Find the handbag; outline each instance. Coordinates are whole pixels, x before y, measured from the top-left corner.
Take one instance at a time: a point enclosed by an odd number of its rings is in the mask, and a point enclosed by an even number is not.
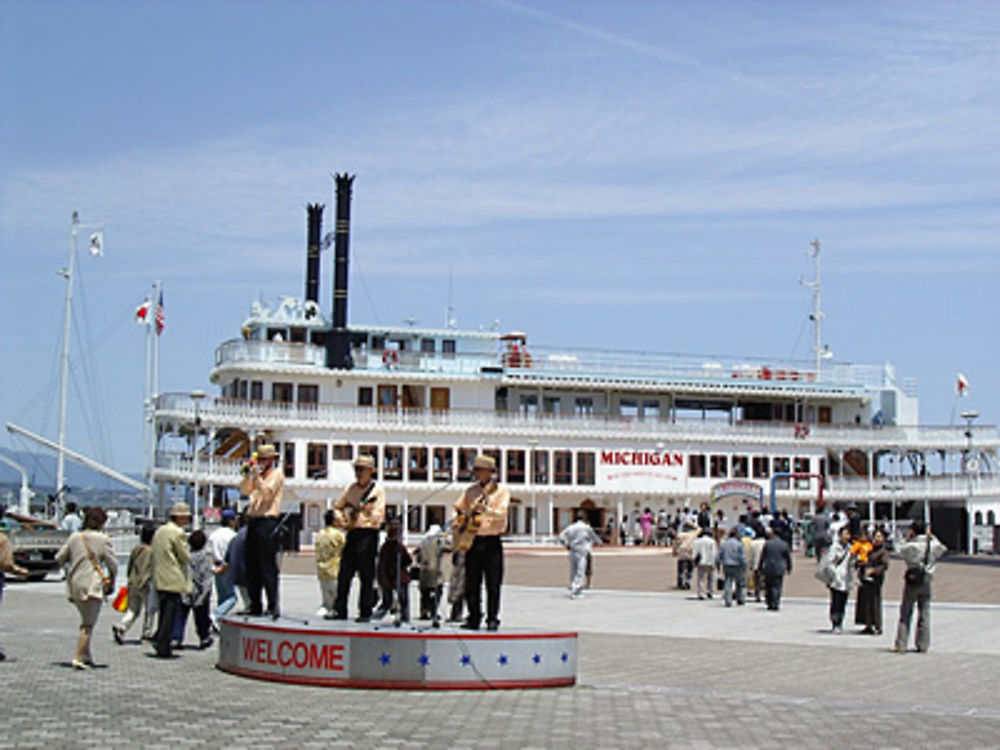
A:
[[[928,534],[924,562],[920,563],[916,566],[907,568],[904,574],[904,579],[907,585],[918,586],[923,584],[926,578],[926,568],[929,564],[930,544],[930,534]]]
[[[119,590],[112,602],[112,607],[119,612],[124,613],[129,607],[128,586],[122,586]]]
[[[100,577],[102,582],[102,588],[104,596],[108,596],[112,593],[114,585],[113,579],[109,577],[101,567],[96,557],[87,543],[85,536],[81,533],[81,539],[89,559]]]

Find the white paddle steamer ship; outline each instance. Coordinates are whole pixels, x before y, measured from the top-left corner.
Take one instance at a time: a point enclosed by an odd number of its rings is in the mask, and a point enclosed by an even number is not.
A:
[[[285,510],[294,514],[306,544],[322,524],[322,513],[352,478],[351,461],[359,454],[373,455],[393,513],[401,514],[410,535],[445,521],[459,486],[471,480],[471,460],[479,451],[494,455],[511,493],[509,535],[524,540],[547,540],[570,522],[573,509],[585,509],[595,528],[645,509],[674,511],[709,501],[731,518],[753,505],[775,503],[799,515],[812,511],[821,487],[826,501],[856,502],[863,516],[891,521],[931,513],[937,534],[953,548],[990,550],[1000,508],[997,429],[991,425],[921,426],[915,385],[900,380],[893,365],[840,364],[823,356],[817,335],[814,363],[555,348],[532,345],[525,333],[347,324],[348,246],[352,176],[337,176],[333,310],[325,314],[319,300],[322,206],[308,206],[307,277],[304,298],[285,297],[274,308],[255,301],[238,337],[219,345],[209,379],[219,391],[206,399],[179,392],[158,395],[155,407],[157,450],[153,475],[161,501],[169,487],[198,486],[201,507],[216,505],[239,483],[241,466],[257,443],[277,444],[286,476]],[[194,423],[199,424],[196,453],[190,447]],[[817,273],[815,318],[819,321]]]

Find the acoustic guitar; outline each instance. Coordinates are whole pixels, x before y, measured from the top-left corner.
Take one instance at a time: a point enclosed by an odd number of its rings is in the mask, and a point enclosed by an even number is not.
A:
[[[482,516],[485,512],[492,494],[499,488],[496,481],[492,481],[484,487],[480,496],[467,511],[460,511],[454,522],[454,540],[453,549],[465,553],[471,546],[480,529],[482,521]]]

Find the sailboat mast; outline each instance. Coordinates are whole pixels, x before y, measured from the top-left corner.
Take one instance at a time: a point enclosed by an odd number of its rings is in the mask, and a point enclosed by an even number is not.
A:
[[[814,262],[814,280],[808,285],[811,287],[813,308],[811,316],[814,328],[814,351],[815,369],[818,378],[820,372],[822,360],[821,328],[823,314],[821,308],[820,252],[821,245],[819,239],[815,239],[810,243],[813,249],[812,254]]]

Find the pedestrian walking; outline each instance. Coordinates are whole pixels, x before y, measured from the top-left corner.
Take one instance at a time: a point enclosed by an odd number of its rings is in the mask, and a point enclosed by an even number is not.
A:
[[[946,552],[946,548],[920,520],[913,522],[907,533],[907,540],[899,547],[899,553],[905,563],[904,584],[894,650],[904,654],[908,646],[914,604],[918,610],[915,642],[917,651],[923,653],[929,650],[931,637],[931,611],[932,583],[936,568],[936,562]]]
[[[30,574],[28,570],[15,563],[13,556],[12,546],[6,534],[0,530],[0,602],[2,604],[5,581],[5,573],[9,572],[17,575],[26,576]],[[0,644],[0,662],[5,660],[6,656]],[[0,518],[4,514],[0,511]]]
[[[83,527],[84,522],[78,511],[78,505],[71,501],[66,503],[65,508],[66,512],[59,524],[59,529],[72,533],[80,531]]]
[[[569,588],[570,596],[575,599],[581,596],[585,583],[588,558],[591,554],[594,545],[602,543],[590,524],[583,520],[580,514],[576,512],[574,522],[564,529],[559,536],[559,541],[569,550],[570,574],[570,581]]]
[[[717,555],[717,544],[712,531],[710,527],[703,527],[693,545],[694,563],[697,575],[697,599],[712,598],[715,584],[715,567]]]
[[[112,625],[112,635],[117,645],[123,645],[125,635],[141,613],[144,614],[141,640],[148,640],[152,638],[154,621],[148,605],[148,598],[152,576],[151,553],[151,544],[155,531],[154,527],[147,525],[142,527],[140,534],[140,541],[130,554],[127,566],[128,595],[128,609],[120,622]]]
[[[758,569],[763,581],[766,605],[769,611],[778,611],[780,607],[784,576],[792,572],[792,560],[791,551],[786,541],[772,530],[768,530],[759,554]]]
[[[855,624],[864,626],[862,632],[866,634],[881,635],[883,631],[882,614],[882,590],[885,574],[889,566],[889,555],[883,530],[877,529],[874,533],[864,561],[859,560],[858,569],[859,585],[855,613]]]
[[[654,517],[649,507],[646,507],[640,517],[640,523],[642,542],[644,546],[649,546],[652,542],[652,537],[654,521]]]
[[[196,530],[190,534],[188,541],[191,557],[189,564],[191,591],[182,594],[180,606],[175,618],[171,644],[173,648],[182,648],[189,614],[193,614],[200,650],[212,646],[210,609],[212,588],[214,577],[214,568],[211,552],[206,548],[207,538],[202,530]]]
[[[745,587],[747,563],[746,551],[740,537],[739,526],[734,526],[728,533],[725,539],[719,548],[717,562],[724,575],[724,601],[726,607],[731,607],[734,599],[738,606],[743,606],[745,602]]]
[[[831,542],[830,517],[823,503],[817,504],[817,512],[812,521],[812,541],[814,558],[818,561],[822,559]]]
[[[690,522],[685,522],[674,539],[673,550],[677,568],[677,576],[676,587],[681,590],[690,589],[694,566],[694,544],[700,534],[699,528]]]
[[[191,555],[184,528],[191,521],[191,511],[187,503],[179,502],[171,507],[168,521],[157,529],[151,545],[151,555],[154,585],[157,593],[158,607],[158,626],[154,642],[154,655],[160,658],[169,658],[173,654],[171,642],[175,620],[181,604],[181,596],[192,589],[189,565]]]
[[[67,597],[76,607],[80,616],[80,623],[76,649],[71,665],[83,671],[94,665],[91,649],[92,635],[105,597],[112,592],[117,571],[117,562],[109,538],[102,532],[108,516],[102,507],[90,507],[85,510],[82,530],[72,533],[56,555],[55,560],[58,564],[68,566],[66,583]]]
[[[330,509],[324,513],[324,528],[318,532],[314,540],[315,559],[317,576],[321,597],[321,606],[316,614],[328,619],[334,618],[338,578],[342,554],[346,543],[346,537],[340,527],[344,523],[340,512]]]

